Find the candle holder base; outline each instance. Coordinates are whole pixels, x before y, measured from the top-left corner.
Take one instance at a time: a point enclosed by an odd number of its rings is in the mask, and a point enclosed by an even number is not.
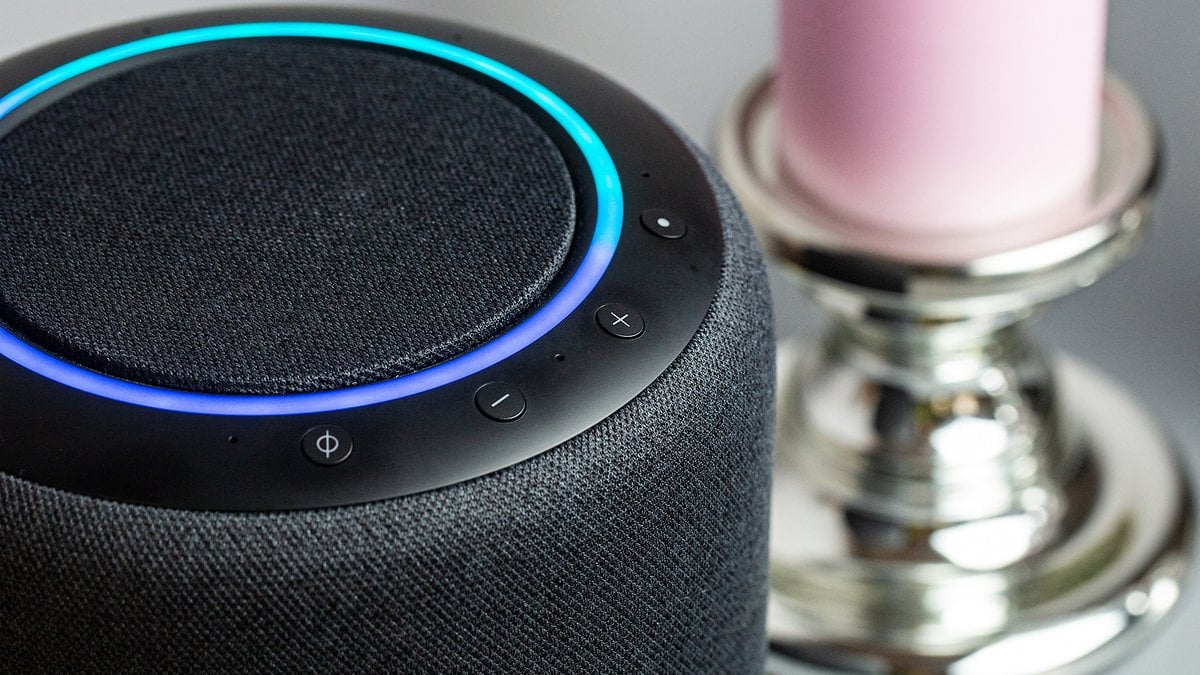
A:
[[[1153,124],[1135,96],[1113,77],[1104,86],[1101,153],[1087,191],[1056,210],[942,250],[936,237],[895,242],[830,210],[783,174],[778,155],[778,122],[771,77],[755,80],[732,106],[718,137],[717,160],[769,252],[834,320],[822,343],[799,356],[795,344],[781,346],[768,629],[774,655],[876,673],[1068,673],[1092,671],[1125,653],[1178,603],[1193,556],[1194,501],[1176,452],[1144,409],[1103,377],[1073,361],[1050,362],[1024,333],[1024,323],[1051,301],[1092,284],[1134,253],[1144,236],[1161,157]]]
[[[796,660],[863,672],[993,674],[1095,672],[1140,644],[1177,602],[1192,557],[1193,503],[1176,451],[1144,409],[1107,379],[1075,361],[1063,360],[1054,370],[1064,427],[1071,430],[1074,460],[1062,481],[1043,481],[1021,490],[1020,501],[994,515],[955,522],[904,524],[912,518],[874,516],[820,484],[821,473],[804,470],[811,447],[786,413],[797,401],[782,402],[774,487],[769,629],[772,651],[778,663]],[[819,349],[786,344],[779,353],[781,391],[804,394],[816,380],[830,376]]]

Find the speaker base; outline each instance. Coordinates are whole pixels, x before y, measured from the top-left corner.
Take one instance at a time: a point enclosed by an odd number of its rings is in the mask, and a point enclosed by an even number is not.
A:
[[[781,411],[772,514],[771,596],[768,627],[775,667],[785,673],[801,661],[870,672],[1033,673],[1091,673],[1136,646],[1178,601],[1193,557],[1193,498],[1176,449],[1141,406],[1102,375],[1074,361],[1064,360],[1055,367],[1063,418],[1075,450],[1057,490],[1028,490],[1021,508],[994,517],[906,528],[899,513],[893,522],[870,521],[799,471],[804,450],[787,409]],[[780,349],[781,392],[803,392],[797,381],[809,379],[822,362],[797,345]]]

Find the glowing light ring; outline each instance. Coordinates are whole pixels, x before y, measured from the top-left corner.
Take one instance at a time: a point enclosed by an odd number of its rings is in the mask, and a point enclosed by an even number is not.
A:
[[[491,366],[520,351],[553,329],[578,307],[601,279],[614,255],[619,240],[623,215],[623,196],[615,164],[601,140],[584,119],[562,99],[531,78],[495,60],[451,44],[403,32],[345,24],[305,22],[270,22],[221,25],[187,30],[146,38],[112,47],[69,62],[30,81],[0,99],[0,121],[27,102],[61,84],[114,63],[183,46],[243,39],[274,38],[314,38],[376,44],[425,54],[480,72],[526,97],[558,122],[580,149],[594,178],[597,197],[597,219],[594,235],[582,263],[560,292],[536,313],[492,341],[441,364],[391,380],[330,391],[273,395],[232,395],[189,392],[148,386],[114,378],[71,364],[38,349],[0,327],[0,354],[29,370],[70,387],[96,395],[140,406],[187,413],[246,416],[318,413],[353,408],[404,398],[457,381]]]

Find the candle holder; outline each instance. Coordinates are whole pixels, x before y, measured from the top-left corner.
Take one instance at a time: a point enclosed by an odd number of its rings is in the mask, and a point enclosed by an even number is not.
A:
[[[1106,79],[1102,147],[1089,195],[1044,223],[1013,223],[1016,244],[999,253],[981,252],[966,263],[914,263],[865,252],[845,234],[844,221],[786,178],[779,158],[778,113],[772,76],[765,75],[752,82],[731,107],[718,134],[717,159],[769,252],[834,320],[819,345],[781,344],[776,463],[772,516],[769,633],[774,655],[846,668],[882,672],[1024,673],[1090,671],[1124,653],[1177,603],[1192,556],[1193,499],[1175,449],[1144,409],[1103,376],[1070,358],[1050,360],[1028,339],[1023,324],[1048,302],[1093,283],[1135,251],[1145,232],[1161,156],[1154,127],[1138,99],[1115,78]]]

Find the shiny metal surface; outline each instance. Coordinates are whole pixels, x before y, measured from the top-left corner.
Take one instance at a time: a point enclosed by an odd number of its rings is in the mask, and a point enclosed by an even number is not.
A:
[[[1152,124],[1137,99],[1114,78],[1106,83],[1103,150],[1089,198],[1058,214],[1060,234],[997,252],[983,249],[970,263],[943,265],[881,258],[858,249],[839,232],[838,219],[782,177],[775,154],[775,115],[769,76],[755,80],[726,117],[718,139],[718,160],[769,250],[834,321],[821,343],[802,351],[797,344],[781,347],[769,630],[776,656],[871,672],[992,673],[1088,672],[1122,655],[1176,604],[1192,556],[1193,504],[1174,449],[1143,410],[1102,377],[1076,364],[1055,365],[1026,336],[1024,322],[1051,300],[1090,285],[1132,254],[1143,238],[1158,171],[1158,148]]]
[[[1007,415],[961,415],[939,416],[931,410],[940,405],[900,404],[916,424],[904,431],[879,427],[898,417],[894,394],[816,347],[803,351],[793,345],[780,355],[781,387],[791,395],[780,423],[773,507],[770,630],[775,655],[846,669],[886,673],[1092,673],[1136,645],[1177,602],[1193,552],[1193,506],[1172,446],[1143,409],[1096,372],[1068,360],[1055,369],[1062,418],[1073,434],[1068,446],[1076,461],[1035,468],[1020,423]],[[859,393],[841,416],[840,438],[875,434],[879,439],[871,448],[842,449],[860,469],[831,467],[797,418],[795,408],[846,404],[825,398],[848,390]],[[948,473],[924,482],[886,470],[896,464],[895,454],[918,447],[947,454]],[[958,402],[960,413],[976,407],[968,396]],[[968,489],[972,478],[980,488],[975,500]],[[1005,473],[1003,450],[1014,452]],[[848,484],[852,474],[864,480],[857,487]],[[949,510],[937,518],[932,503]],[[914,430],[928,443],[913,443]],[[924,470],[933,462],[913,461]],[[825,388],[831,376],[840,386]]]
[[[826,210],[785,176],[778,155],[778,108],[774,99],[774,79],[768,72],[751,81],[728,109],[718,128],[715,154],[722,171],[737,194],[770,255],[794,263],[809,291],[840,302],[920,310],[924,315],[953,317],[1027,307],[1031,303],[1054,299],[1090,285],[1134,252],[1141,240],[1148,220],[1151,197],[1158,183],[1161,156],[1153,124],[1138,98],[1114,76],[1107,77],[1104,95],[1101,152],[1088,195],[1057,212],[1005,227],[1023,234],[1004,250],[993,250],[990,238],[961,246],[978,248],[979,254],[966,262],[950,265],[883,258],[858,248],[841,215]],[[945,237],[905,235],[916,246],[936,247]],[[1046,231],[1060,233],[1046,240]]]

